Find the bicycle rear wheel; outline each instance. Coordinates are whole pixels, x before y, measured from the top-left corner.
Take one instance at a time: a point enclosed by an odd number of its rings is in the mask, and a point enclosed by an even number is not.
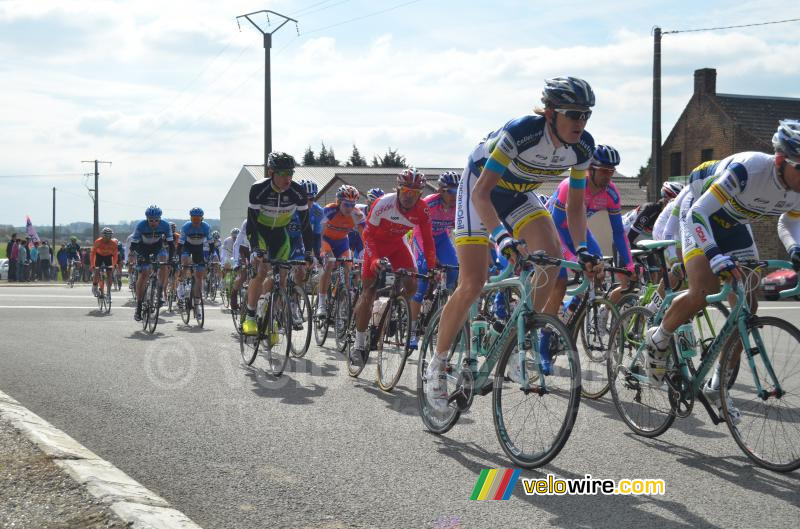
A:
[[[408,347],[410,335],[410,312],[408,302],[404,297],[398,296],[391,299],[382,319],[378,337],[378,351],[376,379],[380,388],[385,391],[391,391],[396,385],[402,375],[408,353]]]
[[[333,307],[334,337],[337,351],[343,352],[347,344],[347,331],[352,313],[350,294],[349,290],[342,284],[340,283],[336,296]]]
[[[734,333],[725,344],[721,357],[720,386],[721,403],[729,400],[741,411],[739,424],[733,424],[727,405],[722,407],[722,413],[736,442],[745,454],[758,465],[776,472],[789,472],[800,468],[800,375],[800,330],[787,321],[774,317],[753,317],[747,324],[747,333],[751,349],[745,354],[740,354],[736,361],[736,351],[741,348],[739,333]],[[730,382],[735,376],[735,383]]]
[[[646,353],[644,343],[645,333],[653,313],[647,308],[637,306],[623,311],[612,329],[607,364],[608,376],[612,398],[620,416],[629,428],[637,434],[646,437],[657,437],[669,429],[676,417],[670,402],[668,385],[664,383],[656,386],[649,382],[645,373],[644,363]],[[669,354],[670,359],[675,355]]]
[[[184,283],[183,287],[184,297],[177,300],[179,314],[184,324],[188,325],[191,315],[191,309],[193,293],[192,294],[191,285],[186,285],[184,280],[180,280]]]
[[[619,315],[613,303],[603,298],[595,298],[591,304],[587,304],[573,326],[573,339],[579,351],[581,368],[582,397],[592,399],[599,399],[609,391],[609,385],[607,369],[607,361],[610,337],[610,331]]]
[[[299,286],[295,286],[291,291],[291,296],[290,301],[293,320],[293,327],[291,335],[291,355],[297,358],[302,358],[307,352],[309,348],[311,340],[313,315],[311,304],[305,291]],[[300,318],[295,318],[295,309],[291,307],[296,307],[299,314]]]
[[[532,314],[527,317],[525,341],[531,343],[532,349],[520,353],[515,332],[511,333],[506,347],[495,370],[493,393],[493,406],[496,435],[504,451],[514,464],[526,468],[533,468],[546,464],[558,455],[571,434],[579,408],[581,389],[581,372],[580,359],[568,330],[560,320],[553,316],[545,314]],[[550,374],[541,376],[537,365],[539,358],[538,350],[546,333],[550,335],[551,367]],[[527,380],[513,381],[509,373],[515,368],[514,362],[525,369],[519,370]]]
[[[438,327],[441,316],[442,308],[429,321],[420,347],[419,360],[417,370],[417,399],[420,418],[427,429],[433,433],[439,435],[446,433],[457,423],[461,412],[455,400],[451,402],[445,410],[440,411],[431,406],[425,393],[425,388],[428,382],[427,377],[427,368],[436,351],[436,346],[438,338]],[[467,368],[470,351],[470,336],[469,325],[465,324],[457,334],[449,351],[445,369],[447,376],[447,389],[449,396],[458,392],[461,381],[461,370]],[[473,392],[474,388],[469,386],[468,391]]]

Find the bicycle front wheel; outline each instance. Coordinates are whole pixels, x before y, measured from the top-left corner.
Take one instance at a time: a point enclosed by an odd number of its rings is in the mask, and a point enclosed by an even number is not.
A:
[[[148,311],[147,328],[150,334],[154,333],[157,327],[159,314],[158,296],[159,286],[157,281],[151,281],[148,296]]]
[[[199,327],[203,329],[204,323],[204,318],[205,314],[204,309],[204,301],[202,295],[195,298],[193,302],[192,307],[194,314],[195,319]]]
[[[736,442],[749,458],[760,466],[776,472],[789,472],[800,468],[800,330],[787,321],[774,317],[753,317],[747,324],[747,333],[750,349],[745,355],[736,353],[742,348],[739,333],[734,333],[725,344],[720,361],[720,392],[721,402],[730,404],[722,407],[722,413]],[[740,411],[735,425],[730,412],[731,405]]]
[[[380,388],[385,391],[391,391],[396,385],[402,375],[408,353],[408,346],[410,335],[410,314],[408,302],[403,296],[397,296],[390,301],[390,305],[382,318],[378,339],[378,354],[376,378]]]
[[[610,331],[619,315],[613,303],[603,298],[595,298],[593,302],[588,304],[576,320],[573,329],[573,339],[578,349],[581,367],[582,396],[591,399],[598,399],[605,395],[609,388],[607,369],[607,360],[610,337]]]
[[[287,364],[291,348],[291,334],[292,328],[291,313],[288,300],[281,289],[275,284],[270,300],[270,304],[262,335],[260,335],[262,345],[267,345],[266,352],[269,371],[273,376],[278,377],[283,373]]]
[[[297,358],[302,358],[307,352],[309,348],[311,340],[313,318],[311,305],[307,295],[303,289],[299,286],[294,286],[290,293],[290,301],[293,327],[291,335],[291,355]]]
[[[648,381],[644,365],[646,353],[644,343],[645,333],[653,313],[648,308],[638,306],[623,311],[611,331],[607,368],[612,398],[620,416],[629,428],[637,434],[646,437],[657,437],[666,431],[676,419],[669,397],[669,389],[666,383],[655,385]]]
[[[581,385],[580,359],[568,330],[560,320],[553,316],[545,314],[532,314],[527,317],[525,343],[531,345],[531,349],[519,351],[515,332],[511,336],[495,370],[493,393],[493,407],[496,435],[506,455],[518,466],[525,468],[534,468],[545,464],[555,458],[568,440],[574,425],[580,401]],[[551,356],[550,373],[543,376],[538,365],[540,357],[538,350],[549,342]]]
[[[337,351],[343,352],[347,344],[347,331],[350,321],[352,309],[349,289],[345,288],[344,284],[340,284],[336,296],[333,307],[334,333],[335,342]]]

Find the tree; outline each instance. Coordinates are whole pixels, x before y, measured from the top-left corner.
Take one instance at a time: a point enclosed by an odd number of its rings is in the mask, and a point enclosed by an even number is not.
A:
[[[353,143],[353,149],[352,153],[350,157],[346,163],[346,166],[351,167],[363,167],[367,166],[367,161],[361,156],[359,151]]]
[[[653,158],[649,157],[646,164],[639,169],[637,176],[638,182],[640,187],[644,186],[649,185],[649,181],[652,168],[651,167],[651,162]]]
[[[386,153],[380,158],[373,156],[372,163],[372,167],[406,167],[406,158],[399,154],[397,150],[392,150],[390,146]]]
[[[314,166],[318,165],[313,152],[309,145],[306,150],[303,157],[302,164],[305,166]]]
[[[328,165],[328,150],[323,141],[321,147],[319,154],[317,158],[317,165],[324,166]]]

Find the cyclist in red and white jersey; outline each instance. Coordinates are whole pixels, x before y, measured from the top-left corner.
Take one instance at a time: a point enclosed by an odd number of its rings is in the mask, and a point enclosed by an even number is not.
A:
[[[387,257],[394,271],[401,269],[417,271],[406,234],[416,226],[420,229],[425,256],[428,264],[436,264],[436,253],[429,210],[426,204],[420,199],[425,181],[424,175],[412,167],[400,173],[397,178],[397,192],[383,195],[371,207],[363,233],[364,243],[364,251],[362,269],[362,281],[363,289],[356,305],[354,313],[356,326],[355,344],[350,353],[350,362],[359,367],[365,362],[368,349],[367,338],[367,329],[376,291],[376,277],[380,260]],[[417,283],[415,277],[403,277],[404,294],[408,299],[416,293]]]

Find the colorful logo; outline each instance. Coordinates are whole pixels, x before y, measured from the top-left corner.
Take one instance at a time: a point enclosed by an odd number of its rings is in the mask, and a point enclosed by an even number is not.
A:
[[[505,500],[509,499],[518,480],[521,470],[519,469],[483,469],[473,490],[470,500]]]

